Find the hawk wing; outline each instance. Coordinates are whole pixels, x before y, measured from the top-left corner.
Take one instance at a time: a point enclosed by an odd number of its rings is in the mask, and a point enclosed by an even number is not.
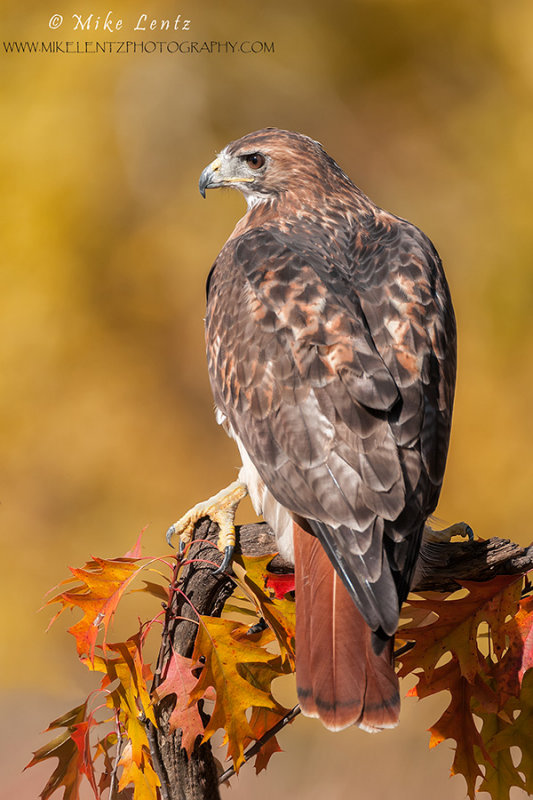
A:
[[[266,228],[254,229],[225,244],[209,278],[206,329],[209,371],[217,408],[224,414],[271,494],[283,506],[303,519],[320,541],[370,627],[390,636],[396,629],[400,604],[407,592],[424,522],[435,506],[444,469],[453,396],[455,327],[450,300],[438,257],[428,239],[416,227],[383,212],[383,219],[375,218],[375,231],[369,225],[343,248],[347,257],[340,259],[307,247],[305,238]]]

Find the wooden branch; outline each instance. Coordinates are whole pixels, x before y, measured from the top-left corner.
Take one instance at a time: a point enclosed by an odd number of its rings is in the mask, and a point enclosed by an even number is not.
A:
[[[194,543],[189,554],[189,563],[182,568],[178,585],[177,580],[178,562],[173,577],[173,591],[171,602],[166,611],[160,650],[152,687],[152,692],[164,679],[173,650],[189,658],[192,654],[196,635],[198,614],[219,615],[227,598],[232,594],[234,582],[227,576],[214,574],[213,562],[219,563],[222,557],[213,546],[216,541],[216,526],[204,523],[195,533],[199,541]],[[209,743],[201,744],[197,741],[190,759],[181,747],[181,730],[171,734],[169,730],[169,720],[175,701],[172,694],[156,705],[157,729],[149,723],[149,740],[154,766],[160,779],[162,800],[219,800],[218,771]]]
[[[533,568],[533,545],[523,548],[507,539],[496,538],[469,542],[436,543],[428,541],[423,541],[412,587],[412,591],[426,591],[430,590],[444,592],[457,590],[460,586],[459,581],[485,581],[503,574],[519,574]]]
[[[152,687],[157,688],[164,678],[173,649],[181,655],[191,657],[197,629],[197,614],[220,615],[225,602],[233,591],[234,583],[228,575],[214,575],[213,563],[221,563],[222,557],[214,546],[218,536],[218,525],[204,519],[196,528],[194,542],[188,554],[188,561],[181,570],[178,586],[177,581],[178,564],[173,578],[175,590],[166,614],[160,651]],[[413,591],[452,591],[459,588],[458,580],[483,581],[500,574],[519,574],[533,567],[533,546],[523,548],[507,540],[494,538],[486,541],[439,543],[423,541],[413,584]],[[162,700],[156,707],[157,729],[148,722],[148,735],[154,766],[162,783],[161,800],[219,800],[219,774],[222,770],[213,757],[210,744],[197,744],[189,759],[181,746],[181,731],[170,735],[168,723],[175,699],[171,696]],[[275,537],[265,522],[238,527],[236,551],[248,556],[262,556],[276,551]],[[294,568],[279,556],[275,556],[269,567],[273,572],[288,573]]]
[[[215,547],[218,536],[218,526],[209,520],[203,520],[195,531],[195,540],[188,554],[188,562],[182,568],[178,586],[177,579],[178,563],[174,572],[172,600],[166,611],[160,650],[152,687],[152,691],[161,683],[165,676],[172,650],[188,658],[192,655],[196,635],[198,614],[216,616],[220,615],[225,602],[234,590],[234,583],[227,575],[214,575],[214,565],[221,563],[222,556]],[[197,743],[190,759],[181,747],[181,733],[169,734],[169,719],[175,703],[173,695],[161,701],[156,708],[157,729],[148,723],[148,735],[154,766],[161,782],[162,800],[219,800],[218,769],[209,743],[201,744]],[[252,556],[274,551],[275,539],[267,526],[259,524],[246,526],[241,530],[236,550]]]

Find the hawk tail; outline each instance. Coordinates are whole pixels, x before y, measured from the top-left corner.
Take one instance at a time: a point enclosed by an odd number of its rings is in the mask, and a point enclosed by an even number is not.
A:
[[[395,727],[398,723],[400,708],[399,686],[393,663],[393,637],[389,640],[381,652],[377,655],[372,646],[372,632],[356,607],[319,541],[294,522],[296,613],[296,679],[300,706],[305,715],[319,718],[328,729],[336,731],[354,724],[369,732]]]

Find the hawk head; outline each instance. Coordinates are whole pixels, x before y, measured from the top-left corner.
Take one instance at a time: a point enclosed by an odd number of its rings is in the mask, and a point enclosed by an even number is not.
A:
[[[319,143],[304,135],[274,128],[266,128],[247,135],[227,145],[203,171],[198,185],[203,198],[208,188],[232,187],[241,190],[249,206],[270,200],[275,200],[288,191],[308,197],[310,193],[316,196],[317,190],[323,194],[329,189],[339,188],[339,181],[346,183],[348,179]]]

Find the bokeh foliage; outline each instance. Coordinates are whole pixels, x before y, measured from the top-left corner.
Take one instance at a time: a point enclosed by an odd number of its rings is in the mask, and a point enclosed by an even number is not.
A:
[[[530,39],[533,7],[528,0],[352,0],[273,2],[203,0],[176,8],[172,3],[150,3],[149,14],[157,19],[183,14],[193,21],[188,39],[275,41],[274,55],[6,55],[2,48],[0,95],[2,125],[0,222],[2,244],[0,278],[0,433],[3,445],[0,469],[3,576],[3,667],[6,684],[37,698],[66,694],[79,677],[70,673],[60,635],[42,641],[43,618],[34,615],[45,591],[70,564],[93,554],[110,557],[123,551],[140,527],[150,524],[146,536],[154,541],[189,505],[234,479],[239,455],[214,422],[203,348],[204,280],[210,265],[244,206],[235,194],[212,193],[204,203],[197,192],[197,176],[219,147],[247,132],[270,124],[302,131],[320,140],[349,174],[378,203],[420,225],[430,235],[443,257],[456,306],[460,338],[459,380],[448,472],[438,514],[447,522],[465,518],[479,534],[529,541],[533,386],[533,224],[533,62]],[[71,34],[49,31],[48,21],[53,12],[106,14],[107,6],[82,9],[68,1],[59,9],[37,2],[5,2],[0,10],[3,39],[139,38],[139,34]],[[121,0],[112,7],[130,25],[144,9]],[[47,672],[30,653],[46,651]],[[38,728],[52,715],[28,715]],[[185,37],[166,33],[156,38]]]

